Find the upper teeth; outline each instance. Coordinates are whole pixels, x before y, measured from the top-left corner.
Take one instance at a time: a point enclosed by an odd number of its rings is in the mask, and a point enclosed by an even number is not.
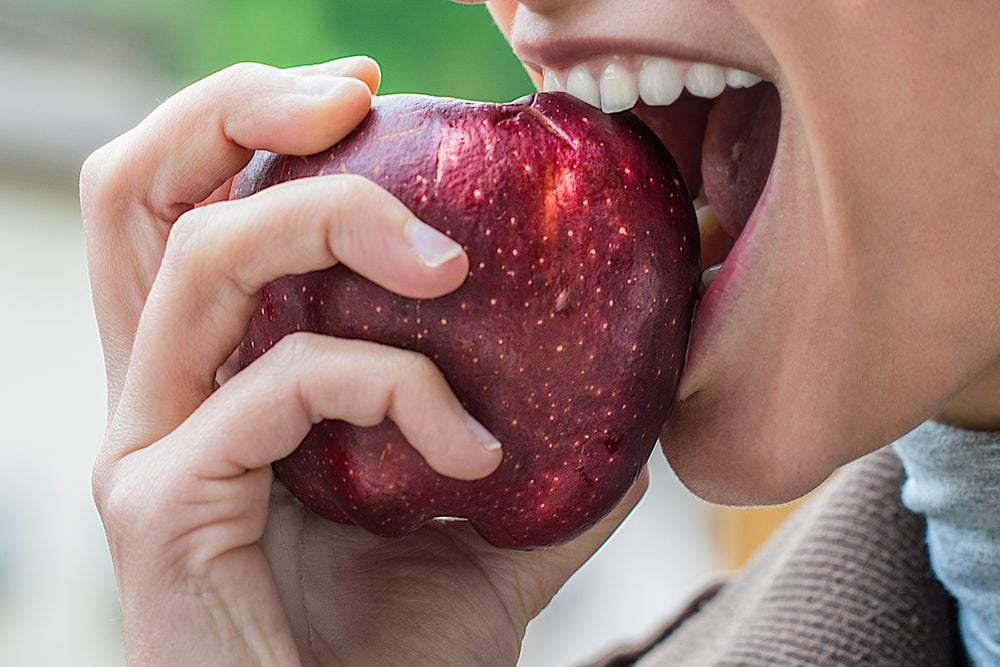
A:
[[[631,62],[621,57],[613,57],[576,65],[565,71],[544,69],[544,88],[546,92],[565,91],[608,113],[614,113],[632,108],[640,98],[649,106],[662,106],[672,104],[685,88],[693,95],[705,98],[717,98],[727,86],[734,88],[750,87],[762,81],[761,76],[741,70],[707,63],[680,63],[663,57],[650,57],[635,59]]]

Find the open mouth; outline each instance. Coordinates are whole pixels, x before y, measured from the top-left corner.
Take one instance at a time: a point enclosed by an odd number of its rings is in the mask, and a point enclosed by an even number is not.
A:
[[[706,63],[680,63],[660,57],[630,57],[612,56],[592,59],[563,71],[544,70],[545,91],[566,91],[609,113],[631,110],[652,129],[675,157],[689,191],[693,194],[702,238],[702,293],[707,291],[760,203],[774,162],[781,119],[780,97],[774,85],[751,73]]]

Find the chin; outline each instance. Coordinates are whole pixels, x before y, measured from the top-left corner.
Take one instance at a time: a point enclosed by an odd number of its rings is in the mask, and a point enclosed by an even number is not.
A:
[[[849,436],[815,418],[815,410],[800,409],[801,401],[751,401],[727,400],[711,389],[706,389],[675,405],[660,434],[661,447],[671,466],[684,485],[700,498],[713,503],[738,506],[783,504],[799,498],[816,488],[838,467],[844,463],[835,453],[843,451],[843,438]],[[784,409],[761,410],[759,405],[786,405]],[[797,415],[811,415],[805,419]]]

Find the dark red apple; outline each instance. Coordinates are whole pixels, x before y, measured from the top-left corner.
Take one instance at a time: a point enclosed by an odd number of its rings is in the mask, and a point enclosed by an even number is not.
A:
[[[501,547],[532,548],[565,542],[594,524],[620,501],[644,465],[670,408],[684,358],[699,269],[698,231],[692,204],[672,158],[653,133],[629,113],[609,116],[565,94],[538,94],[502,106],[419,96],[380,96],[365,123],[332,150],[303,159],[259,152],[233,189],[238,198],[285,180],[326,173],[362,174],[390,191],[422,219],[463,244],[472,267],[465,285],[445,297],[417,301],[392,294],[343,267],[279,280],[266,287],[240,354],[246,366],[291,331],[308,330],[339,337],[365,339],[422,352],[436,362],[465,408],[504,443],[504,458],[498,470],[486,479],[466,483],[434,474],[390,421],[369,429],[329,420],[316,426],[295,453],[274,465],[276,474],[305,505],[329,519],[352,522],[381,536],[406,536],[434,517],[466,517],[487,541]]]

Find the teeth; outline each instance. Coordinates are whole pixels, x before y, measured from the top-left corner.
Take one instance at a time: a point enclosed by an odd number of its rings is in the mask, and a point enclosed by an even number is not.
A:
[[[762,77],[742,70],[727,67],[725,76],[727,85],[733,88],[746,88],[751,87],[762,81]]]
[[[694,199],[693,205],[697,213],[703,208],[709,206],[706,193],[705,192],[704,185],[703,183]]]
[[[711,266],[723,262],[733,247],[735,241],[722,227],[720,222],[707,198],[700,202],[696,200],[695,205],[701,243],[702,266]]]
[[[649,106],[666,106],[675,102],[686,88],[691,95],[711,99],[719,96],[727,88],[748,88],[763,81],[762,77],[747,71],[706,63],[683,64],[661,57],[606,56],[584,63],[578,63],[566,72],[545,68],[543,74],[543,90],[547,92],[567,92],[608,113],[620,112],[632,108],[640,97]]]
[[[544,71],[543,92],[565,92],[565,88],[559,79],[558,74],[553,70],[547,69]]]
[[[628,110],[635,106],[639,96],[639,91],[636,78],[623,63],[611,62],[605,69],[600,81],[600,106],[605,113],[614,113]]]
[[[726,87],[726,78],[724,69],[715,65],[703,63],[696,63],[690,67],[685,77],[685,84],[688,91],[693,95],[704,98],[714,98],[719,96]]]
[[[699,296],[703,295],[714,281],[719,271],[722,267],[722,264],[716,264],[702,272],[699,287]]]
[[[680,95],[684,87],[684,78],[677,66],[670,60],[662,58],[650,58],[644,62],[639,75],[639,92],[644,102],[651,106],[665,106],[673,103]]]
[[[567,92],[595,107],[601,108],[601,99],[600,90],[597,83],[586,67],[581,64],[572,68],[567,78],[567,82],[566,86]]]

